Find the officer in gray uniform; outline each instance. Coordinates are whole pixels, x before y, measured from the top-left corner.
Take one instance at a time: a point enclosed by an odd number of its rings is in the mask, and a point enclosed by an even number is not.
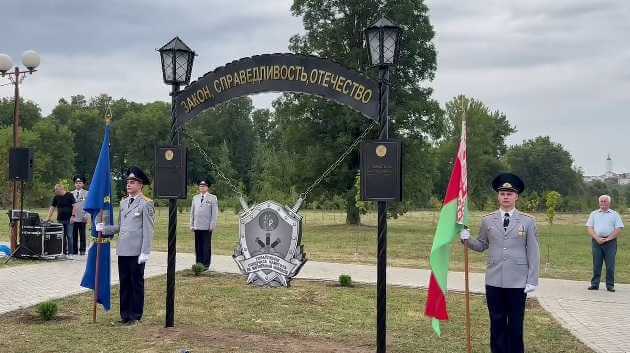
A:
[[[211,262],[211,243],[212,233],[216,226],[218,215],[218,201],[216,196],[207,192],[210,184],[209,179],[203,179],[198,182],[199,193],[193,197],[190,215],[190,229],[194,232],[195,240],[196,263],[201,263],[208,269]]]
[[[120,323],[131,326],[137,324],[142,317],[144,304],[144,275],[145,263],[149,260],[154,232],[154,210],[153,201],[142,194],[143,185],[150,185],[149,179],[141,169],[136,167],[130,167],[127,173],[127,191],[128,197],[122,199],[120,203],[119,225],[106,226],[102,223],[96,224],[96,230],[101,231],[106,235],[112,235],[119,232],[120,236],[117,246],[118,264],[120,287],[120,312],[121,318]]]
[[[532,216],[519,211],[515,208],[518,195],[524,190],[524,184],[518,176],[510,173],[501,173],[492,181],[493,189],[497,191],[500,209],[483,217],[478,239],[471,239],[468,229],[461,230],[460,238],[468,241],[468,247],[479,252],[489,249],[485,279],[486,287],[486,296],[491,326],[491,353],[524,353],[523,332],[523,324],[526,296],[538,287],[539,263],[539,252],[538,235],[535,220]]]
[[[86,247],[86,224],[90,214],[84,211],[84,206],[89,192],[83,188],[86,182],[85,176],[77,175],[73,177],[75,188],[75,190],[71,192],[75,199],[76,203],[74,204],[72,216],[70,221],[73,225],[73,249],[72,254],[76,254],[85,255]]]

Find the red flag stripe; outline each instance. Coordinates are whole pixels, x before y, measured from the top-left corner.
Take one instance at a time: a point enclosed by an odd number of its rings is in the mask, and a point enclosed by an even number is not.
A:
[[[428,298],[431,298],[431,300],[427,300],[427,304],[425,308],[425,315],[431,317],[444,321],[444,320],[448,320],[448,316],[446,300],[443,289],[439,285],[432,272],[431,274],[429,284],[428,294]]]

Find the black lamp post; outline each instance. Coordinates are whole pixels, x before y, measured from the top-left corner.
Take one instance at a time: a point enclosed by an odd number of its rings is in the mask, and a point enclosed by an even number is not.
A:
[[[27,73],[32,74],[40,64],[40,57],[38,53],[33,50],[26,50],[22,56],[22,62],[27,70],[22,70],[16,65],[13,72],[9,71],[13,68],[13,63],[11,58],[5,54],[0,54],[0,74],[2,77],[9,76],[10,84],[14,84],[14,104],[13,127],[13,148],[18,148],[21,144],[21,132],[19,110],[20,95],[19,90],[19,86],[26,76]],[[12,198],[12,209],[22,209],[21,199],[20,195],[22,191],[20,185],[13,179]],[[17,246],[17,222],[11,221],[11,230],[10,243],[12,252],[16,250]]]
[[[366,39],[368,46],[372,65],[379,67],[379,120],[381,128],[379,139],[388,140],[389,120],[388,110],[390,77],[389,73],[390,67],[397,63],[398,47],[401,29],[387,18],[383,17],[365,30]],[[386,348],[386,282],[387,252],[387,201],[377,201],[378,209],[378,234],[377,257],[377,353],[386,353]]]
[[[179,37],[175,37],[161,48],[158,50],[160,54],[161,58],[163,78],[164,82],[172,87],[171,96],[172,97],[171,143],[179,146],[181,142],[179,132],[175,127],[176,122],[174,112],[175,97],[179,91],[181,85],[189,84],[195,54]],[[175,275],[176,250],[177,206],[176,198],[169,198],[168,246],[167,286],[165,327],[174,327],[174,322]]]

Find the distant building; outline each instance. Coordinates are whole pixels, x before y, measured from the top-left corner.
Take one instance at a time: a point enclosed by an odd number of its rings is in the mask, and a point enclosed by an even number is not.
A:
[[[604,174],[597,176],[584,176],[584,182],[588,183],[596,181],[601,181],[609,184],[628,185],[630,184],[630,173],[617,173],[613,172],[613,162],[609,153],[605,161],[606,172]]]

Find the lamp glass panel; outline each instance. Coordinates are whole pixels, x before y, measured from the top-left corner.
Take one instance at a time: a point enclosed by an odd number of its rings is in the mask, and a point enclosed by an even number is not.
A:
[[[393,64],[395,60],[396,48],[398,32],[396,29],[390,28],[385,28],[383,35],[383,57],[384,63],[389,64]]]
[[[173,67],[172,62],[173,64],[172,58],[173,52],[171,51],[163,51],[165,52],[161,52],[162,58],[163,71],[164,75],[164,80],[167,82],[172,82],[174,78]]]
[[[376,65],[380,64],[380,56],[379,35],[380,31],[376,29],[368,31],[368,42],[372,64]]]
[[[187,79],[187,74],[189,62],[189,57],[191,53],[185,51],[181,51],[177,50],[176,53],[176,58],[175,62],[176,68],[176,81],[179,83],[186,83]]]

